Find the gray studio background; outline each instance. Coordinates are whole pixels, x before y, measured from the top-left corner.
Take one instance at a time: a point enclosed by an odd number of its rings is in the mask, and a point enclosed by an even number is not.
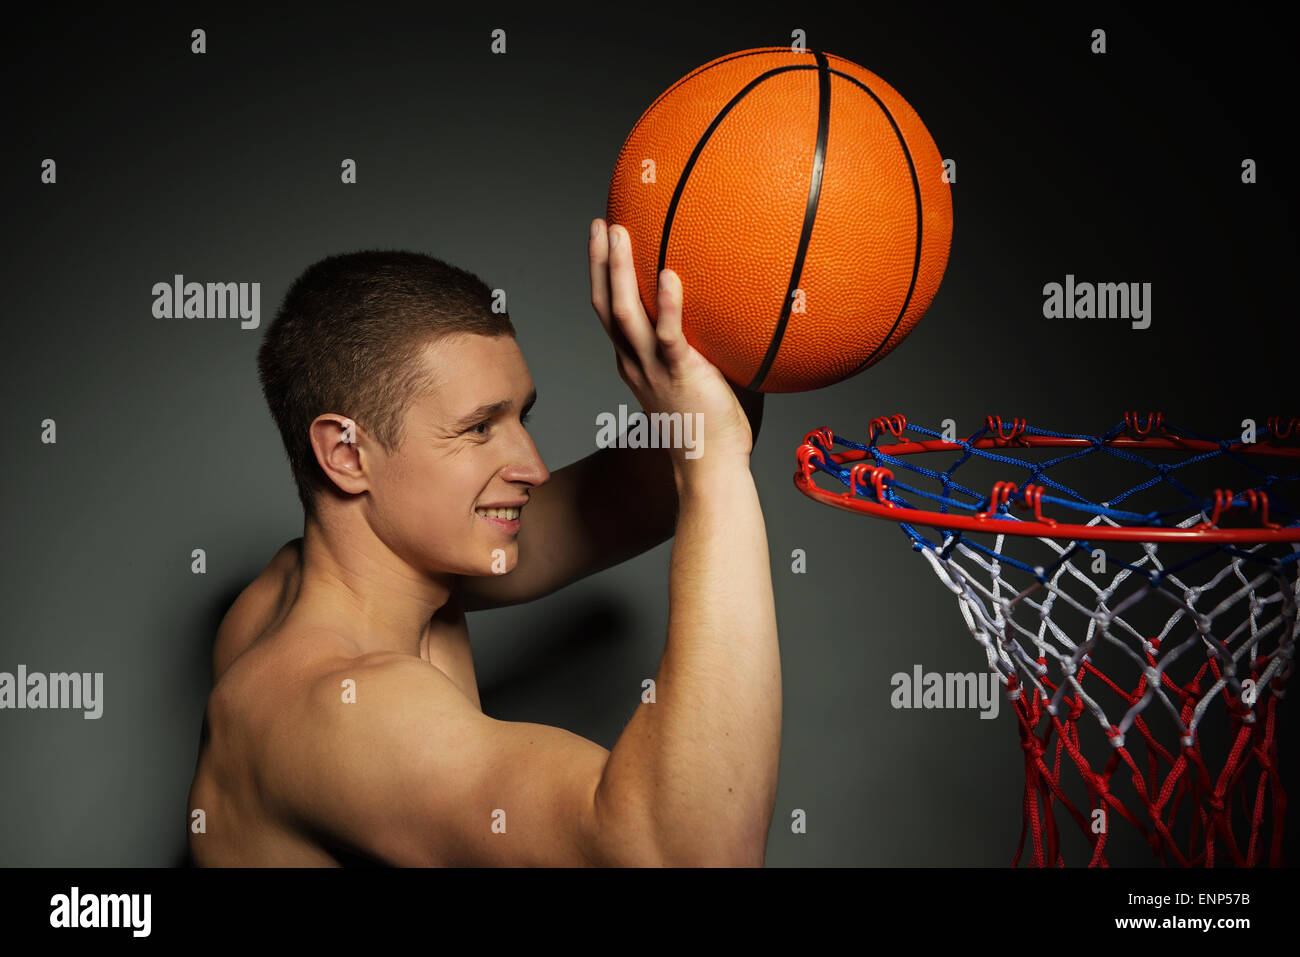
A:
[[[23,51],[4,62],[5,414],[2,670],[104,672],[104,717],[88,722],[77,712],[0,711],[0,865],[166,866],[185,862],[186,800],[208,687],[210,642],[225,607],[302,524],[282,448],[258,389],[254,353],[290,281],[324,254],[367,248],[411,248],[450,260],[503,288],[540,396],[532,429],[552,470],[593,451],[596,414],[631,401],[588,300],[586,226],[603,213],[611,165],[630,127],[656,95],[693,68],[730,51],[789,42],[791,30],[876,72],[910,100],[957,171],[953,252],[938,299],[911,337],[875,369],[819,393],[770,396],[753,466],[768,523],[782,647],[784,722],[780,785],[766,860],[770,866],[1007,865],[1019,836],[1022,758],[1010,709],[987,722],[974,711],[893,711],[888,677],[899,670],[980,671],[984,661],[950,598],[896,528],[828,509],[798,496],[791,483],[795,445],[817,425],[863,437],[870,417],[898,412],[931,426],[950,416],[968,433],[991,411],[1077,431],[1103,432],[1128,409],[1163,409],[1170,421],[1231,432],[1243,416],[1293,412],[1294,311],[1277,306],[1296,259],[1295,216],[1274,129],[1268,28],[1217,22],[1212,36],[1114,13],[863,13],[848,6],[733,13],[656,6],[599,15],[495,7],[454,16],[428,5],[234,14],[208,9],[115,11],[16,27]],[[495,717],[557,724],[612,748],[663,648],[670,544],[531,605],[470,616],[484,710]],[[1041,317],[1042,285],[1073,272],[1080,280],[1153,282],[1153,328],[1139,332],[1115,322],[1052,323]],[[155,320],[150,287],[178,273],[194,281],[261,282],[262,328],[245,332],[236,320]],[[1299,747],[1288,712],[1281,743],[1293,794]],[[1108,29],[1110,53],[1090,55],[1088,33]],[[1260,184],[1239,183],[1242,158],[1259,161]],[[508,54],[489,55],[489,32],[507,29]],[[359,162],[359,185],[339,184],[343,159]],[[208,54],[189,53],[192,28],[207,29]],[[207,550],[207,575],[190,574],[191,549]],[[39,183],[44,158],[58,161],[58,185]],[[790,574],[792,549],[807,551],[808,574]],[[57,420],[57,445],[39,442],[43,419]],[[793,809],[807,812],[808,833],[790,833]],[[1112,861],[1137,838],[1115,831]]]

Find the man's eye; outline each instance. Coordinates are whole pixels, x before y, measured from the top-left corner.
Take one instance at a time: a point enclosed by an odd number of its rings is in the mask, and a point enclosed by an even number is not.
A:
[[[491,420],[484,420],[467,430],[469,433],[480,436],[487,436],[491,425]],[[532,412],[521,414],[520,420],[522,424],[527,424],[531,418]]]

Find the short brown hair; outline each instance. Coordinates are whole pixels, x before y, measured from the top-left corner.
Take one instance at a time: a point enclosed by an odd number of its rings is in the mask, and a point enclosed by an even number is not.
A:
[[[307,268],[292,284],[259,349],[258,366],[262,389],[285,446],[299,497],[307,514],[314,513],[316,492],[329,484],[316,459],[309,439],[309,427],[318,415],[333,412],[349,416],[390,453],[402,444],[402,421],[411,400],[431,385],[419,356],[425,346],[453,334],[516,335],[507,312],[494,312],[492,290],[476,275],[426,255],[412,252],[371,250],[326,257]]]

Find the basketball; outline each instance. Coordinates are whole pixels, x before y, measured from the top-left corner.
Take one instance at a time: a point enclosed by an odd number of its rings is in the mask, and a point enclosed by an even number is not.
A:
[[[952,232],[951,195],[939,150],[918,115],[896,90],[865,68],[833,54],[771,46],[732,53],[701,66],[672,85],[645,110],[622,146],[611,179],[606,220],[629,229],[642,302],[652,319],[656,314],[657,276],[667,267],[679,274],[683,288],[683,330],[689,342],[737,385],[764,392],[802,392],[833,384],[861,372],[896,348],[931,305],[946,267]]]

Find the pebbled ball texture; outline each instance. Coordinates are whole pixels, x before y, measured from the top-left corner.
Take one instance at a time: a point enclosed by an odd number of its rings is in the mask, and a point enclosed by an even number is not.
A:
[[[656,278],[663,267],[675,270],[683,283],[683,325],[686,338],[734,383],[767,392],[798,392],[819,388],[855,375],[890,352],[908,334],[933,301],[946,266],[952,235],[952,204],[940,153],[920,118],[900,94],[873,73],[839,56],[772,47],[736,52],[704,64],[671,86],[641,115],[621,150],[612,174],[606,220],[629,229],[643,306],[652,318],[656,315]],[[812,204],[820,120],[826,114],[820,183]]]

